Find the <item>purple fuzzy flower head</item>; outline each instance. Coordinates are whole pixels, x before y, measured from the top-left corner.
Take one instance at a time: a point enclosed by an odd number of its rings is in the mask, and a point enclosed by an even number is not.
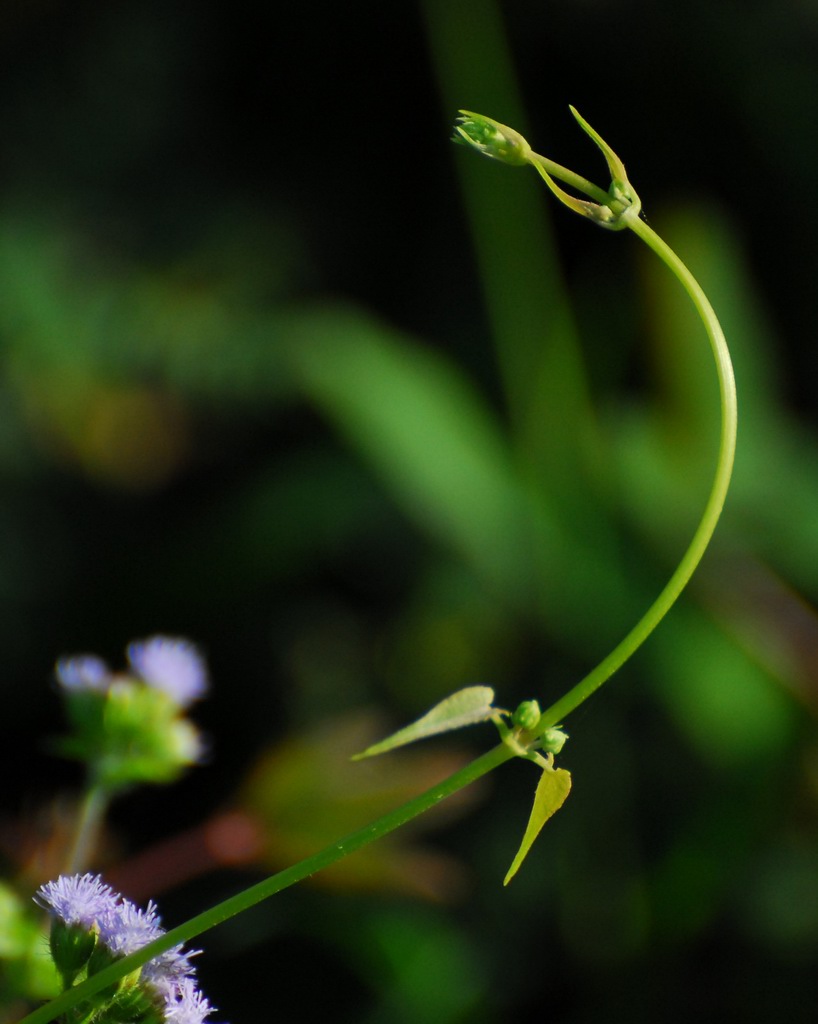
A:
[[[189,962],[191,958],[200,955],[201,950],[182,951],[182,945],[167,950],[143,966],[142,978],[157,988],[166,987],[183,979],[195,975],[195,966]]]
[[[185,639],[155,636],[148,639],[131,643],[127,649],[128,659],[135,673],[148,685],[164,692],[182,708],[187,707],[206,692],[208,685],[207,671],[203,658],[193,644]]]
[[[58,681],[65,690],[72,691],[86,690],[100,692],[106,691],[110,683],[111,673],[106,663],[97,656],[88,654],[62,658],[56,664],[56,676]]]
[[[35,896],[35,901],[41,906],[69,925],[80,925],[89,929],[98,921],[105,918],[116,911],[120,897],[98,877],[88,873],[83,875],[61,876],[55,881],[48,882],[40,887]]]
[[[169,1024],[203,1024],[204,1020],[214,1009],[204,995],[198,990],[192,978],[187,977],[158,989],[164,1000],[164,1011],[165,1021]]]
[[[99,876],[87,874],[60,877],[41,886],[34,898],[36,902],[68,925],[78,925],[90,930],[97,928],[99,942],[118,958],[127,956],[165,934],[155,904],[149,903],[146,910],[142,910],[103,883]],[[202,1024],[213,1009],[206,998],[197,988],[189,959],[200,951],[182,952],[181,946],[175,946],[144,964],[138,981],[157,1006],[161,1005],[164,1021],[168,1024]],[[90,955],[90,947],[85,957]]]
[[[98,920],[100,931],[100,940],[116,955],[125,956],[141,948],[162,935],[164,931],[160,923],[155,904],[149,903],[146,911],[142,910],[129,901],[123,899],[120,903]]]

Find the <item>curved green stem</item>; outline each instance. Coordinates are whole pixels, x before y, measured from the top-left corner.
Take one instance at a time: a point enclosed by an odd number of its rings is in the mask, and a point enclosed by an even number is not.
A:
[[[295,865],[233,896],[166,933],[159,939],[111,965],[28,1015],[20,1024],[45,1024],[170,948],[187,941],[290,886],[316,873],[396,829],[515,756],[509,747],[501,743],[440,783],[374,822]]]
[[[713,534],[726,498],[734,461],[737,427],[737,406],[734,373],[724,334],[713,309],[699,284],[678,256],[644,221],[634,218],[626,225],[660,257],[686,290],[705,327],[714,357],[718,376],[721,406],[721,432],[717,466],[710,494],[701,519],[690,544],[677,568],[660,594],[642,618],[608,656],[566,694],[544,712],[540,723],[541,727],[551,726],[561,722],[624,664],[650,635],[678,598],[701,560]]]

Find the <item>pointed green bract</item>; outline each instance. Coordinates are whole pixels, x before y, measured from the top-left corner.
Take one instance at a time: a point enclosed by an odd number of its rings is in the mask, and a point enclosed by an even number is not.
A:
[[[423,738],[492,719],[501,714],[501,710],[493,707],[494,691],[488,686],[472,686],[458,691],[442,701],[415,722],[354,756],[352,760],[358,760],[388,751]]]
[[[561,807],[567,798],[571,788],[571,774],[563,769],[554,769],[549,767],[543,770],[537,789],[531,814],[521,845],[504,879],[504,885],[507,885],[517,872],[546,821]]]
[[[624,164],[612,149],[579,113],[574,106],[569,105],[569,109],[580,126],[596,144],[602,152],[606,160],[613,184],[627,183],[628,179]]]
[[[566,168],[533,151],[526,140],[512,128],[484,115],[461,109],[454,128],[453,141],[472,147],[484,155],[513,166],[533,165],[555,196],[568,208],[603,227],[618,231],[628,226],[629,221],[639,216],[641,203],[627,176],[624,163],[607,143],[582,117],[574,107],[569,108],[580,126],[599,148],[605,157],[611,177],[611,187],[606,191]],[[580,199],[567,192],[557,184],[557,180],[563,181],[584,194],[589,199]]]

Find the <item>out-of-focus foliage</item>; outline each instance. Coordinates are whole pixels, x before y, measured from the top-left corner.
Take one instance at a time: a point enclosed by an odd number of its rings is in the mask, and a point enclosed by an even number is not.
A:
[[[75,778],[42,750],[41,737],[59,732],[47,682],[56,655],[87,648],[114,657],[128,637],[159,631],[193,637],[208,651],[215,693],[199,716],[211,739],[211,762],[166,794],[133,795],[114,811],[100,866],[133,879],[175,877],[162,905],[169,925],[237,887],[251,872],[351,830],[408,786],[402,766],[338,765],[344,712],[385,704],[400,725],[463,685],[492,684],[503,707],[529,697],[548,703],[600,659],[653,599],[688,540],[707,490],[715,450],[716,392],[705,341],[671,278],[637,244],[553,213],[533,176],[470,159],[446,142],[454,109],[468,106],[519,126],[537,149],[594,177],[600,166],[566,111],[573,101],[621,153],[652,222],[697,273],[719,312],[736,358],[741,421],[735,484],[714,546],[689,593],[637,658],[566,724],[573,793],[507,889],[500,886],[530,811],[537,776],[527,764],[504,767],[481,807],[428,838],[411,887],[413,849],[388,846],[370,871],[397,879],[392,897],[350,885],[294,891],[211,934],[203,987],[233,1024],[258,1019],[258,989],[269,984],[308,993],[301,1016],[372,1022],[497,1022],[542,1012],[557,1020],[812,1020],[818,935],[818,745],[816,741],[818,538],[815,415],[815,147],[808,144],[818,86],[818,21],[811,5],[578,4],[437,0],[419,4],[168,4],[157,1],[28,3],[0,9],[2,159],[0,163],[0,609],[4,653],[2,859],[13,884],[0,912],[15,917],[53,856],[45,804]],[[234,857],[201,855],[203,828],[225,822]],[[456,905],[420,904],[409,889],[438,893],[441,876]],[[409,772],[424,786],[443,740]],[[241,829],[263,808],[266,837]],[[127,873],[150,854],[154,869]]]
[[[372,821],[458,769],[464,760],[454,755],[407,752],[361,766],[351,757],[371,733],[371,723],[356,719],[349,721],[334,720],[279,746],[260,760],[245,786],[240,804],[256,823],[261,838],[259,855],[255,858],[271,870],[281,870],[354,831],[363,822]],[[370,846],[314,877],[317,885],[411,894],[445,902],[456,899],[464,890],[463,866],[443,855],[407,842],[412,835],[461,816],[465,807],[472,807],[477,788],[465,791],[442,805],[437,813],[422,816],[416,824]]]

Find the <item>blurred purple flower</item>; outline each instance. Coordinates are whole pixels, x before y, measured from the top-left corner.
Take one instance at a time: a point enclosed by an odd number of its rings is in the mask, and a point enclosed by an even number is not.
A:
[[[136,674],[149,685],[164,692],[183,708],[188,706],[206,692],[208,685],[207,671],[203,658],[194,645],[186,639],[155,636],[143,641],[132,642],[127,649],[128,660]]]
[[[97,656],[88,654],[61,658],[56,664],[56,676],[59,683],[67,690],[86,690],[103,692],[107,689],[111,679],[111,673],[106,663]]]

